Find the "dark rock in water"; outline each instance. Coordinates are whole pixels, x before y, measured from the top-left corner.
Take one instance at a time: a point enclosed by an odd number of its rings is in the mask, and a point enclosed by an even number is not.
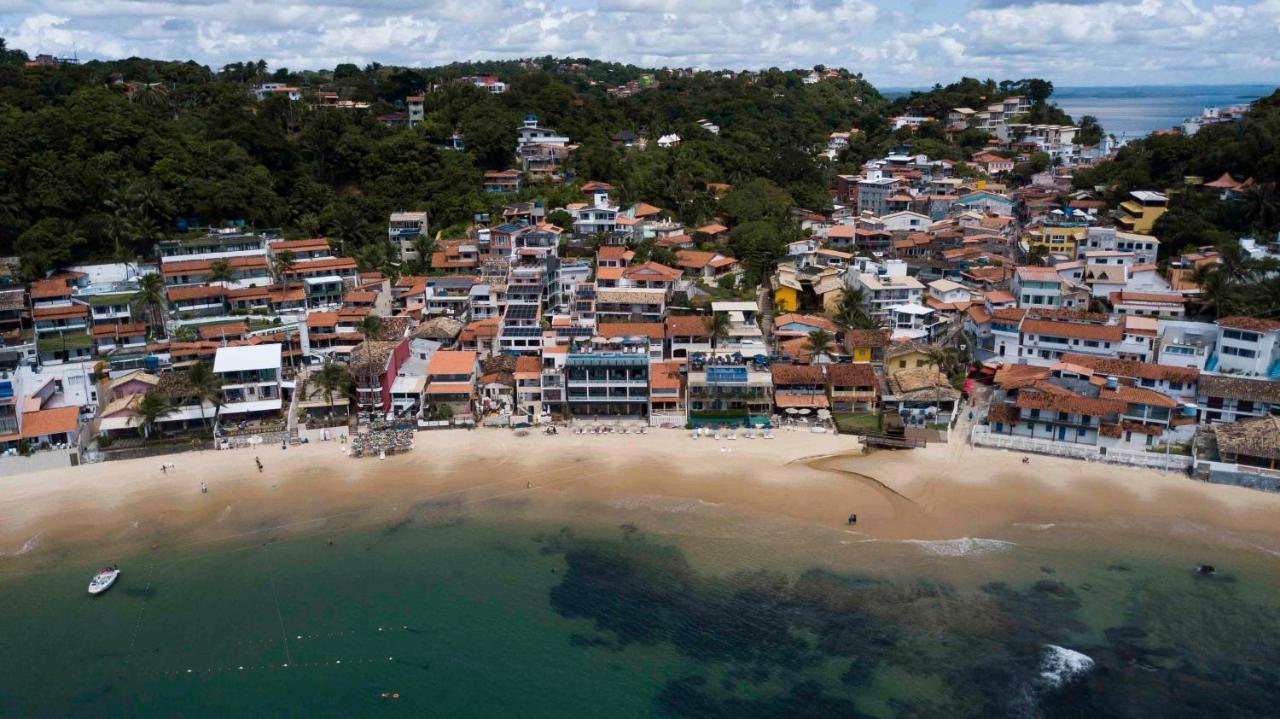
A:
[[[1122,626],[1110,627],[1104,630],[1104,634],[1109,642],[1116,642],[1124,640],[1142,639],[1147,637],[1148,632],[1140,627],[1129,625],[1120,625]]]
[[[752,698],[729,697],[721,700],[711,695],[705,688],[705,679],[697,676],[669,682],[656,699],[657,715],[671,719],[695,718],[700,719],[725,718],[742,719],[746,718],[785,717],[800,719],[839,717],[843,719],[860,719],[866,715],[858,711],[853,703],[847,700],[825,694],[821,685],[816,682],[800,682],[791,687],[787,692],[768,697]]]
[[[1204,564],[1196,566],[1196,574],[1203,576],[1211,576],[1217,573],[1214,565]]]
[[[1112,564],[1107,567],[1107,571],[1120,572],[1131,572],[1132,568],[1126,565],[1122,564]]]
[[[1033,589],[1037,592],[1050,594],[1061,597],[1071,597],[1075,596],[1074,591],[1060,581],[1050,580],[1040,580],[1033,585]]]

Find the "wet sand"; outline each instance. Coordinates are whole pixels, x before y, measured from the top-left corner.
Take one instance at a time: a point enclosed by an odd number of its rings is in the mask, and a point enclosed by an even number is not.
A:
[[[692,441],[686,431],[662,430],[643,436],[518,435],[502,430],[420,432],[415,452],[384,460],[347,458],[337,442],[313,443],[283,451],[270,448],[180,454],[162,458],[177,468],[162,473],[160,458],[108,463],[0,479],[0,557],[5,565],[79,547],[172,548],[222,540],[331,532],[428,512],[447,514],[481,510],[495,501],[552,516],[558,508],[641,497],[701,500],[744,513],[760,513],[818,526],[843,527],[848,513],[857,512],[859,534],[882,539],[940,539],[985,536],[1016,524],[1115,520],[1161,527],[1184,523],[1253,535],[1280,538],[1280,495],[1190,481],[1183,475],[1039,457],[1024,465],[1019,454],[952,444],[917,450],[863,454],[855,438],[781,431],[774,440]],[[261,457],[266,471],[258,473],[254,457]]]

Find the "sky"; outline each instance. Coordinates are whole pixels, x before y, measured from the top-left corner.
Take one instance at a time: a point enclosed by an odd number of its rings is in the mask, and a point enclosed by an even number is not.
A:
[[[705,69],[831,66],[860,72],[879,87],[913,87],[953,81],[962,75],[999,79],[1043,76],[1060,85],[1212,84],[1278,81],[1280,73],[1280,0],[611,0],[278,0],[270,2],[239,0],[0,0],[0,37],[31,54],[77,55],[83,60],[135,56],[196,61],[216,68],[228,62],[265,59],[271,68],[322,69],[344,62],[428,66],[475,59],[507,59],[545,55],[586,57],[651,66],[691,66]]]

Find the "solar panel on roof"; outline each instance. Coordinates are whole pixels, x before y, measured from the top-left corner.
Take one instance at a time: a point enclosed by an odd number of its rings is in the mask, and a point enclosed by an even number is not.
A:
[[[505,337],[535,337],[540,336],[542,330],[537,327],[511,327],[503,329],[502,334]]]

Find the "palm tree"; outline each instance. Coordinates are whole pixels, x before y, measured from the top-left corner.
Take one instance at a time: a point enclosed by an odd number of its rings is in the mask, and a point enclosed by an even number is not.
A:
[[[334,393],[341,391],[345,392],[349,390],[352,381],[349,371],[342,365],[327,362],[312,378],[321,389],[325,398],[331,415]]]
[[[810,354],[810,362],[813,363],[821,357],[828,356],[834,348],[834,337],[824,329],[817,329],[810,333],[804,344],[804,350]]]
[[[951,348],[933,347],[927,351],[927,362],[941,373],[949,377],[956,368],[958,358],[955,352]]]
[[[208,420],[205,414],[203,405],[207,401],[214,405],[215,409],[222,405],[221,378],[213,372],[208,363],[201,361],[191,366],[188,372],[188,381],[191,393],[197,400],[200,407],[202,420],[208,428]]]
[[[172,339],[179,342],[191,342],[196,340],[196,332],[189,326],[185,325],[177,326],[172,335]]]
[[[715,356],[719,341],[729,336],[729,316],[725,313],[714,313],[704,318],[704,324],[711,342],[711,353],[713,357]]]
[[[212,262],[210,266],[208,277],[208,282],[219,282],[225,290],[226,283],[235,280],[234,270],[228,261],[220,259]]]
[[[292,271],[296,264],[296,256],[294,252],[290,250],[284,250],[273,258],[273,268],[277,281],[283,284],[287,275]]]
[[[875,329],[879,328],[879,323],[865,312],[865,296],[862,288],[846,289],[832,318],[838,327],[843,331]]]
[[[131,298],[147,309],[151,317],[152,332],[159,330],[162,335],[166,335],[164,318],[165,298],[165,286],[163,277],[158,273],[152,272],[140,278],[138,291]]]
[[[139,424],[139,433],[145,442],[149,438],[152,428],[158,420],[176,411],[175,407],[167,396],[153,390],[143,395],[135,408]]]

